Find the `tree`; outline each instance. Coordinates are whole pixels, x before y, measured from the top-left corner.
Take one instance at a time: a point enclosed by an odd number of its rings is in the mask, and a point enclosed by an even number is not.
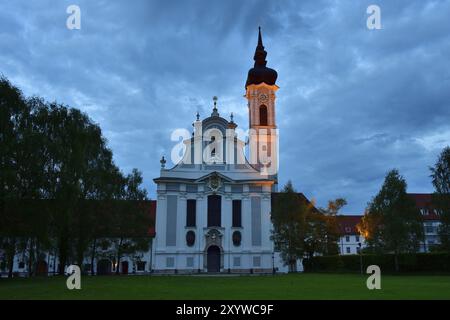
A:
[[[272,204],[271,220],[273,224],[272,237],[271,237],[274,242],[275,250],[280,252],[281,257],[288,267],[290,271],[296,271],[296,266],[297,260],[303,258],[305,251],[305,239],[307,232],[307,217],[310,213],[312,209],[312,205],[302,200],[294,189],[290,180],[284,187],[282,191],[277,194]]]
[[[19,89],[11,85],[7,79],[0,77],[0,222],[0,234],[2,246],[6,253],[8,264],[8,276],[12,278],[13,259],[19,247],[23,248],[29,243],[29,249],[30,269],[33,264],[31,251],[40,239],[35,237],[44,235],[36,230],[30,230],[31,225],[26,223],[36,217],[36,210],[32,210],[29,217],[23,214],[28,208],[26,201],[40,198],[42,191],[42,182],[44,178],[41,168],[44,159],[40,147],[43,141],[35,125],[35,117],[38,109],[26,100]]]
[[[125,220],[119,215],[109,215],[108,208],[114,200],[145,199],[146,191],[142,187],[142,175],[136,169],[128,176],[123,175],[113,161],[113,157],[99,126],[79,110],[55,103],[49,103],[38,97],[25,99],[20,90],[13,86],[5,78],[0,78],[0,249],[5,252],[10,276],[12,276],[13,260],[19,249],[27,259],[29,274],[32,275],[44,250],[49,250],[58,255],[59,264],[58,272],[63,275],[65,267],[68,263],[77,263],[81,266],[87,252],[92,248],[92,261],[96,251],[96,240],[120,229],[120,223],[128,223],[134,219]]]
[[[434,167],[430,167],[432,181],[435,191],[432,198],[433,206],[436,210],[440,218],[439,235],[441,244],[440,248],[446,251],[450,252],[450,147],[448,146],[443,149]]]
[[[413,200],[406,194],[407,184],[404,178],[399,174],[398,170],[392,169],[386,176],[380,191],[369,204],[364,217],[363,221],[359,226],[363,234],[369,235],[367,241],[369,247],[384,252],[390,252],[394,253],[396,270],[399,271],[398,254],[404,252],[417,252],[420,246],[420,242],[423,238],[422,217]]]
[[[339,224],[336,217],[339,211],[346,205],[347,205],[347,201],[343,198],[338,198],[328,202],[328,207],[320,210],[324,217],[326,229],[326,233],[324,234],[325,242],[324,250],[323,254],[328,255],[334,255],[339,253],[339,249],[338,244],[340,236]]]
[[[378,253],[383,253],[382,230],[382,219],[383,217],[381,213],[377,212],[370,212],[366,210],[362,218],[360,223],[356,226],[359,233],[362,234],[367,244],[369,250]]]
[[[58,272],[63,275],[65,267],[69,261],[81,265],[91,242],[95,238],[97,230],[96,226],[107,223],[108,219],[101,221],[104,217],[96,211],[96,207],[90,200],[105,200],[113,198],[116,175],[120,174],[112,159],[112,152],[106,147],[106,140],[102,135],[100,127],[96,124],[85,114],[76,109],[71,109],[56,103],[47,104],[36,98],[33,103],[43,105],[38,118],[38,125],[45,140],[42,148],[49,159],[42,168],[46,175],[45,188],[45,197],[55,202],[52,221],[53,235],[57,241],[59,267]]]
[[[119,274],[119,268],[121,260],[125,255],[131,255],[141,251],[148,251],[150,243],[148,232],[148,227],[151,223],[149,214],[143,202],[147,199],[147,190],[141,186],[143,181],[142,174],[137,169],[133,169],[131,174],[127,175],[123,182],[122,189],[119,198],[120,202],[115,206],[113,224],[112,242],[117,264],[116,270],[116,274]]]
[[[315,254],[332,255],[338,254],[339,251],[338,246],[338,242],[340,235],[339,228],[336,216],[339,210],[347,203],[345,199],[339,198],[328,202],[328,207],[317,210],[310,210],[307,216],[307,235],[305,240],[306,246],[306,252],[311,259]]]

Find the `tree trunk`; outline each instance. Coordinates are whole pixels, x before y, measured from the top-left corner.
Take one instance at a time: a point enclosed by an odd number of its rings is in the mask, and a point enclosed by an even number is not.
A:
[[[8,242],[8,252],[7,256],[8,264],[8,278],[12,278],[13,277],[13,273],[14,259],[16,251],[16,240],[13,236]]]
[[[55,249],[53,253],[53,275],[55,275],[57,271],[56,259],[57,255],[57,250]]]
[[[59,260],[58,273],[60,275],[64,275],[65,267],[67,260],[68,250],[67,245],[68,247],[67,238],[64,236],[60,236],[59,242],[58,255]]]
[[[78,242],[77,249],[77,263],[81,270],[83,269],[84,253],[84,248],[82,239],[79,238],[77,244]]]
[[[395,271],[398,272],[400,271],[399,268],[398,254],[399,253],[395,252],[394,257]]]
[[[33,260],[34,256],[33,243],[33,239],[31,238],[29,239],[28,256],[29,259],[28,264],[28,277],[31,277],[33,274]]]
[[[121,274],[119,272],[120,267],[121,251],[121,247],[123,242],[123,238],[120,238],[120,239],[117,251],[117,257],[116,264],[117,262],[116,269],[116,275],[117,275]]]
[[[35,276],[37,274],[37,270],[39,261],[40,253],[40,243],[38,239],[36,239],[35,250],[35,256],[36,258],[34,262],[33,269],[33,275]],[[48,266],[49,264],[47,262],[47,272],[46,276],[48,276]],[[43,261],[45,261],[44,259]]]
[[[94,275],[95,271],[94,273],[94,263],[96,251],[96,243],[97,239],[95,237],[93,241],[93,242],[91,258],[91,275]]]

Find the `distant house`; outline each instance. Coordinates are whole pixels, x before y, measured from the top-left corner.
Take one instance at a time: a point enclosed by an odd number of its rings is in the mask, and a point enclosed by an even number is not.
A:
[[[435,246],[440,244],[438,232],[440,221],[438,214],[432,205],[432,194],[412,193],[407,194],[415,201],[417,207],[421,213],[423,218],[424,238],[420,246],[420,252],[428,252]],[[359,253],[360,248],[364,248],[366,245],[364,237],[359,233],[356,227],[361,220],[363,216],[355,214],[356,215],[337,215],[340,233],[339,248],[340,254],[344,255],[349,254],[355,254]]]
[[[423,219],[424,235],[424,240],[421,244],[420,252],[428,252],[435,246],[440,244],[440,238],[439,240],[438,230],[441,223],[438,215],[436,211],[432,205],[432,194],[412,193],[408,195],[414,199],[416,206],[420,211],[422,215]]]
[[[366,246],[364,237],[359,233],[356,227],[359,222],[361,221],[362,215],[338,215],[337,218],[340,233],[339,246],[339,251],[341,255],[354,254],[358,254],[360,249]]]

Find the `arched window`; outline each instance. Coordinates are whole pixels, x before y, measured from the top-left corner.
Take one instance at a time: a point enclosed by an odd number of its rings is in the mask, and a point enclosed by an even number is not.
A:
[[[268,124],[268,114],[267,107],[265,105],[261,105],[259,108],[259,113],[260,125],[263,126],[267,126]]]

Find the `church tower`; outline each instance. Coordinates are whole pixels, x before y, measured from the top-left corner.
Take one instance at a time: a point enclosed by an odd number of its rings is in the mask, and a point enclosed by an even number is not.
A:
[[[249,119],[249,162],[262,172],[275,177],[278,169],[278,139],[276,121],[275,103],[276,97],[275,93],[279,88],[276,84],[277,76],[277,72],[270,68],[266,67],[267,62],[266,59],[267,53],[264,48],[261,33],[261,28],[259,28],[258,41],[254,56],[254,67],[249,70],[245,88],[246,88],[246,97],[248,101]]]

